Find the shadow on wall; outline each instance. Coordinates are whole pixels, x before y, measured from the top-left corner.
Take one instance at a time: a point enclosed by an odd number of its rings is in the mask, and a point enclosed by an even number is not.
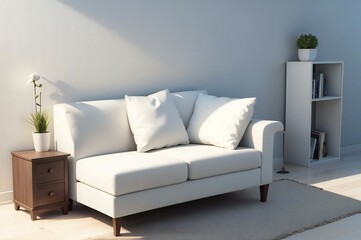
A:
[[[241,4],[236,1],[225,4],[223,1],[217,0],[196,1],[192,0],[180,1],[163,1],[155,0],[151,1],[115,0],[109,0],[101,3],[95,0],[82,1],[66,0],[60,0],[60,2],[108,29],[138,46],[142,46],[148,52],[169,61],[168,55],[177,54],[179,58],[188,54],[179,55],[180,52],[192,53],[192,51],[200,52],[212,57],[211,46],[217,46],[212,50],[219,54],[228,49],[226,42],[238,45],[241,36],[235,37],[234,32],[241,32],[233,27],[235,22],[241,21],[240,14]],[[225,49],[219,49],[221,46]],[[186,60],[192,60],[188,58]]]
[[[244,17],[240,12],[242,8],[242,3],[238,1],[228,1],[227,4],[219,0],[205,0],[165,1],[161,0],[143,1],[124,0],[120,1],[112,0],[101,2],[93,0],[86,1],[58,0],[63,4],[108,29],[113,33],[133,44],[149,55],[166,65],[165,72],[157,72],[155,83],[159,83],[160,79],[171,79],[175,87],[180,88],[180,80],[186,89],[198,84],[203,86],[215,83],[220,79],[235,78],[239,69],[248,68],[240,63],[240,57],[250,51],[249,47],[250,36],[243,33],[249,29],[235,27],[235,23],[241,22]]]
[[[76,89],[63,81],[59,80],[54,81],[50,80],[43,76],[41,77],[48,83],[54,87],[57,91],[53,91],[50,95],[50,99],[51,99],[57,103],[61,103],[74,102],[78,100],[75,96],[79,95],[79,90]]]
[[[229,96],[256,96],[261,98],[267,93],[269,89],[262,90],[263,85],[273,81],[273,83],[283,85],[284,61],[295,56],[293,37],[297,36],[299,27],[299,18],[295,11],[305,12],[307,7],[302,1],[292,2],[278,0],[276,4],[282,4],[282,8],[275,6],[273,2],[256,3],[252,1],[216,0],[185,0],[181,1],[173,0],[143,0],[138,1],[130,0],[109,0],[101,3],[96,0],[57,0],[62,4],[90,20],[102,26],[121,38],[126,40],[164,65],[159,71],[153,71],[152,77],[142,75],[146,80],[147,85],[142,83],[143,89],[155,89],[151,86],[164,86],[175,89],[207,89],[211,94]],[[139,58],[134,63],[138,70],[147,66],[147,64],[139,64]],[[277,98],[281,95],[281,90],[276,90],[274,94]],[[283,69],[273,70],[278,67],[282,63]],[[129,84],[126,90],[137,91],[129,88],[133,84]],[[269,42],[276,43],[270,47]],[[123,53],[119,58],[125,57]],[[270,102],[275,100],[266,99]]]

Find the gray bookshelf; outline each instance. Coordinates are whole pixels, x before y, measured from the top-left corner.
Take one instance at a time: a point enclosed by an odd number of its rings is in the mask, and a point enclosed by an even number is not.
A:
[[[301,166],[310,167],[310,166],[340,159],[341,118],[342,112],[343,65],[342,61],[329,62],[287,62],[286,67],[286,104],[284,156],[286,162],[295,164]],[[327,156],[317,160],[313,159],[310,153],[311,133],[312,130],[322,131],[326,133],[326,145]],[[312,81],[314,73],[318,74],[323,73],[325,77],[325,86],[327,95],[319,98],[312,99]]]

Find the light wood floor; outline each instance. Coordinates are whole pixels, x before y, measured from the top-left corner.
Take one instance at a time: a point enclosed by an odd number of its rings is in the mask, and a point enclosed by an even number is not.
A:
[[[279,174],[274,174],[274,179],[285,178],[292,179],[300,182],[319,187],[319,188],[353,198],[361,201],[361,153],[353,153],[342,156],[342,160],[332,162],[307,168],[290,165],[286,165],[286,169],[291,173],[283,175]]]
[[[31,221],[28,213],[24,211],[15,211],[12,203],[0,205],[0,239],[55,239],[85,239],[112,231],[111,222],[110,218],[100,213],[80,205],[75,205],[73,211],[67,215],[62,215],[60,211],[55,211],[44,214],[36,221]],[[274,179],[286,178],[316,186],[332,192],[347,196],[356,199],[361,200],[361,153],[344,155],[342,160],[308,168],[286,165],[286,168],[292,173],[284,175],[275,174]],[[346,225],[339,224],[331,229],[335,230],[338,228],[337,232],[350,232],[350,225],[346,223]],[[317,236],[317,240],[322,234],[322,228],[317,231],[308,233],[307,239],[311,239],[312,235]],[[354,235],[361,238],[361,235],[355,227]],[[303,239],[303,235],[299,238],[295,235],[293,239]]]

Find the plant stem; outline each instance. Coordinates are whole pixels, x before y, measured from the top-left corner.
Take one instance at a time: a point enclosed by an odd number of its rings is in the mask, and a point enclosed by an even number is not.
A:
[[[41,112],[41,107],[42,109],[41,100],[41,91],[39,94],[39,104],[40,114]]]
[[[34,79],[33,81],[34,91],[34,95],[35,109],[35,113],[37,113],[37,107],[36,92],[36,85]]]

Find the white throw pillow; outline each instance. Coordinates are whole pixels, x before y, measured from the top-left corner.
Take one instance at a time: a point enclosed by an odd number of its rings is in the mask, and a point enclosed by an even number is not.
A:
[[[229,149],[236,149],[253,115],[253,108],[257,98],[234,99],[223,97],[217,97],[200,93],[197,99],[187,130],[189,137],[191,143],[200,143],[212,145]]]
[[[189,139],[187,133],[171,95],[170,94],[168,89],[146,96],[125,96],[128,118],[131,130],[132,130],[137,147],[137,152],[145,152],[154,149],[182,144],[189,144]]]
[[[207,90],[193,90],[189,91],[184,91],[172,93],[171,94],[173,98],[175,104],[179,112],[181,118],[185,127],[187,128],[190,119],[193,112],[194,106],[199,93],[203,92],[203,93],[207,94]]]

